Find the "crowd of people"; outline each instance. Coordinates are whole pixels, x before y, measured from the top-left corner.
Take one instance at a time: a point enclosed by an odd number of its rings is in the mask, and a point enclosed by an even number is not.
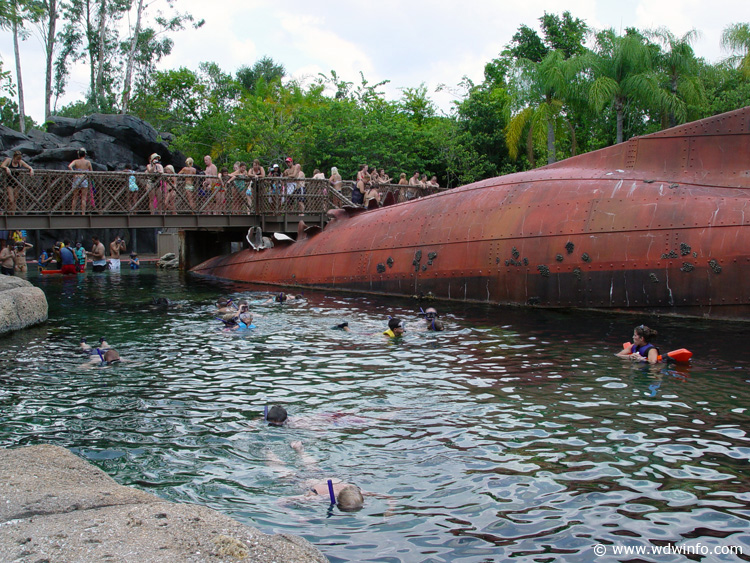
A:
[[[274,163],[266,170],[257,158],[250,165],[246,162],[235,161],[231,173],[227,167],[218,167],[209,154],[203,157],[203,169],[199,168],[192,158],[188,158],[178,172],[171,164],[163,165],[159,153],[152,153],[144,169],[130,163],[122,167],[125,180],[127,205],[133,210],[148,210],[152,213],[167,213],[176,214],[178,210],[204,211],[211,214],[257,212],[253,189],[259,179],[278,177],[287,181],[272,185],[269,197],[273,208],[304,212],[306,203],[306,180],[325,180],[321,194],[325,196],[328,185],[339,192],[345,184],[336,166],[331,168],[330,175],[326,178],[325,172],[316,168],[311,178],[306,177],[301,165],[291,157],[284,158],[284,168]],[[436,176],[427,179],[427,174],[416,172],[407,180],[406,173],[401,173],[398,181],[388,175],[384,169],[363,164],[357,174],[351,197],[353,204],[371,207],[381,204],[381,187],[392,185],[404,186],[399,189],[399,201],[414,199],[422,189],[440,188]],[[74,173],[71,181],[70,212],[84,214],[97,207],[96,192],[93,179],[86,173],[94,171],[85,148],[79,148],[75,159],[67,167]],[[15,173],[22,172],[34,175],[34,169],[24,161],[21,151],[15,151],[11,157],[5,159],[0,165],[6,176],[6,213],[16,213],[19,184],[10,180]],[[135,172],[146,172],[145,178]]]
[[[92,272],[102,272],[107,270],[119,271],[121,266],[121,255],[127,251],[126,243],[122,237],[118,235],[109,245],[109,255],[107,256],[105,247],[98,236],[92,236],[91,250],[86,250],[81,241],[73,243],[68,239],[56,242],[51,248],[42,249],[37,259],[37,264],[39,272],[48,271],[58,272],[62,274],[74,274],[84,272],[89,261],[92,263]],[[10,276],[27,272],[28,266],[26,252],[34,246],[27,241],[22,231],[16,230],[9,235],[5,232],[0,231],[0,265],[2,274]],[[137,253],[131,251],[129,265],[130,269],[140,269],[140,262]]]

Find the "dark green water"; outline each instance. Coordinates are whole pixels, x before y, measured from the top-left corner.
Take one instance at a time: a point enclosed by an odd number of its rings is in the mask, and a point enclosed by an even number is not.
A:
[[[749,405],[750,325],[741,324],[439,304],[449,330],[441,334],[410,330],[400,342],[388,342],[381,335],[388,314],[405,317],[418,327],[418,303],[310,292],[304,304],[254,306],[257,330],[233,335],[217,330],[212,304],[219,295],[260,299],[257,289],[146,270],[70,278],[31,276],[50,302],[50,322],[6,337],[0,348],[0,447],[50,443],[66,447],[105,470],[119,483],[139,487],[173,501],[202,503],[267,532],[289,532],[306,537],[333,561],[594,561],[596,544],[604,544],[607,555],[598,560],[637,559],[612,555],[615,547],[690,546],[697,550],[739,546],[750,557]],[[662,351],[685,347],[696,353],[692,366],[672,369],[633,366],[612,356],[641,321],[659,330]],[[329,509],[325,499],[299,500],[305,479],[342,478],[381,496],[367,497],[364,509],[354,514]],[[76,347],[81,335],[92,341],[103,335],[129,361],[114,367],[89,369]],[[270,403],[286,404],[293,422],[287,429],[262,425],[263,406]],[[152,296],[167,296],[179,306],[163,312],[149,307]],[[641,561],[693,561],[682,555],[647,555]],[[288,444],[300,439],[314,463],[306,463]],[[352,333],[329,330],[344,319],[350,322]],[[703,561],[739,560],[736,555],[711,555]]]

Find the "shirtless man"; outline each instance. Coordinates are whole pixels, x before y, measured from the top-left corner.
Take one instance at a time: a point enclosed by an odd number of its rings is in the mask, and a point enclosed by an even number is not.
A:
[[[15,267],[15,251],[13,245],[5,245],[0,252],[0,272],[4,275],[14,276]]]
[[[27,268],[26,253],[27,249],[33,248],[33,245],[24,241],[20,241],[15,243],[16,248],[15,257],[15,271],[23,273],[27,272]]]
[[[73,182],[72,213],[75,214],[78,200],[80,199],[81,214],[86,214],[86,207],[89,195],[89,180],[85,174],[81,174],[74,177]],[[70,163],[68,167],[70,170],[89,171],[93,171],[92,165],[86,158],[86,150],[82,148],[77,151],[78,158]]]
[[[218,170],[215,164],[212,163],[212,158],[208,155],[204,156],[205,171],[204,190],[208,197],[212,197],[214,191],[218,189],[220,182],[218,178]],[[214,207],[211,204],[209,208]]]
[[[86,254],[92,258],[92,266],[94,272],[105,272],[107,264],[105,257],[105,248],[98,237],[92,236],[93,247],[91,251],[87,251]]]
[[[120,253],[126,251],[126,244],[124,240],[118,235],[115,240],[110,244],[110,261],[109,259],[110,266],[109,270],[116,271],[120,271]]]

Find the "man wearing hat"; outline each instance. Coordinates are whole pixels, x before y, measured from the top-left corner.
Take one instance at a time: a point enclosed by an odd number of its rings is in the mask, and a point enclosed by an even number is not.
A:
[[[161,210],[163,205],[164,197],[161,178],[156,177],[148,181],[149,193],[148,198],[149,196],[153,215],[157,210]],[[153,153],[149,158],[149,163],[146,167],[146,172],[151,174],[158,175],[163,174],[164,170],[160,160],[160,155]]]

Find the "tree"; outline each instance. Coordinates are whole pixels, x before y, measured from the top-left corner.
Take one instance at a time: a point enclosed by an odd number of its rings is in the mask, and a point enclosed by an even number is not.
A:
[[[739,54],[731,56],[728,62],[737,67],[746,78],[750,78],[750,23],[736,23],[725,28],[722,35],[721,44],[725,49],[733,51],[739,51]]]
[[[182,14],[176,11],[174,16],[168,18],[159,13],[153,20],[156,24],[156,29],[148,28],[142,29],[141,24],[145,12],[150,4],[144,4],[145,0],[137,0],[136,9],[136,23],[130,38],[121,44],[121,51],[125,61],[125,66],[120,111],[124,114],[128,112],[130,103],[133,72],[140,69],[140,82],[145,83],[154,71],[157,64],[162,57],[170,54],[174,42],[169,37],[160,37],[167,32],[173,32],[184,29],[186,22],[191,22],[194,29],[200,28],[205,22],[204,20],[195,21],[194,17],[190,14]],[[173,10],[175,0],[167,0],[168,7]]]
[[[623,117],[629,102],[639,102],[647,105],[659,105],[662,97],[657,78],[651,67],[651,56],[643,37],[639,34],[631,32],[623,36],[619,36],[611,29],[597,33],[595,52],[587,59],[594,77],[588,93],[591,104],[599,114],[611,103],[616,115],[616,143],[623,142]]]
[[[529,159],[533,166],[533,139],[540,140],[546,135],[547,164],[556,162],[557,145],[555,133],[565,127],[571,132],[573,152],[575,155],[575,136],[573,130],[565,116],[565,98],[571,90],[576,76],[580,68],[580,60],[576,58],[566,60],[564,51],[557,50],[549,52],[539,64],[525,62],[525,68],[530,89],[529,104],[512,118],[506,130],[506,137],[511,158],[516,159],[523,131],[528,130]]]
[[[259,81],[262,80],[267,84],[275,82],[280,82],[287,73],[283,65],[275,63],[272,58],[265,56],[254,63],[252,67],[241,66],[236,73],[236,80],[248,93],[254,94]]]
[[[702,84],[698,75],[699,64],[691,45],[700,35],[698,31],[694,29],[686,33],[682,37],[678,38],[666,28],[662,27],[656,30],[646,32],[646,36],[656,40],[662,45],[662,49],[656,55],[656,64],[663,76],[662,87],[664,92],[662,96],[664,115],[666,119],[665,126],[672,127],[687,120],[687,110],[688,104],[701,104],[705,102],[705,95]]]

